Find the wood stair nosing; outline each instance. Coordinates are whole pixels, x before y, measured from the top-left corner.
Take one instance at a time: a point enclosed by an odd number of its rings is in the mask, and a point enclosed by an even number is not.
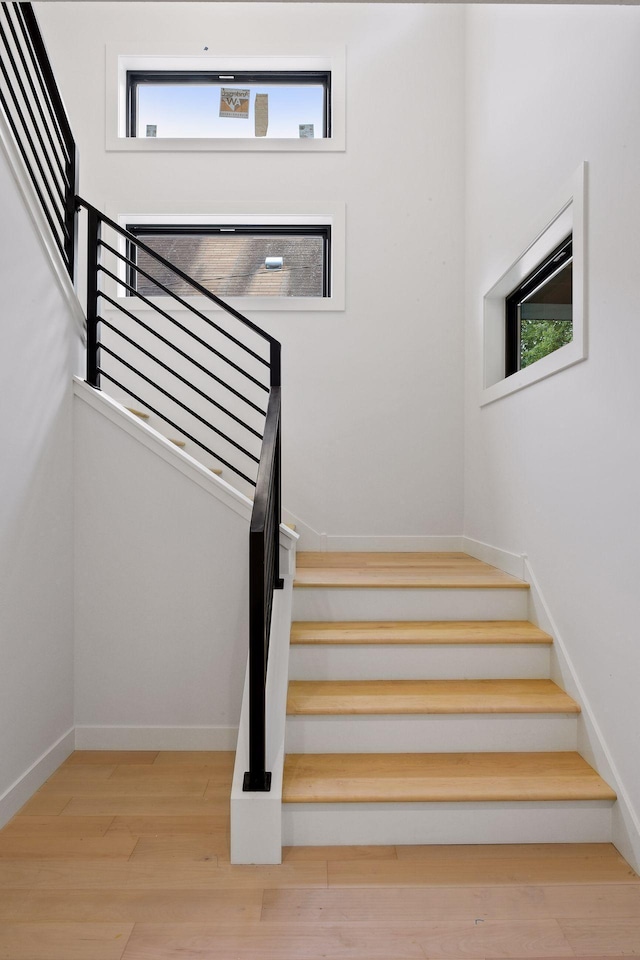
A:
[[[125,408],[132,414],[138,418],[143,420],[147,420],[150,418],[150,414],[144,411],[143,411],[130,407]]]
[[[490,565],[462,553],[349,553],[324,553],[302,552],[297,555],[294,585],[299,588],[312,588],[449,589],[504,589],[529,590],[529,584]]]
[[[285,758],[283,800],[285,804],[367,804],[472,802],[565,801],[572,803],[615,800],[615,793],[576,751],[561,749],[555,752],[357,753],[290,753]],[[287,709],[292,730],[310,719],[311,727],[299,743],[322,743],[328,730],[321,730],[322,739],[310,733],[318,727],[312,717],[333,717],[347,723],[349,717],[363,717],[370,731],[373,716],[428,715],[501,714],[508,723],[509,715],[530,715],[533,722],[562,722],[580,712],[580,706],[550,679],[482,680],[358,680],[291,680],[289,686]],[[464,588],[474,591],[474,607],[478,589],[509,588],[527,590],[529,585],[464,554],[334,554],[300,553],[294,585],[299,588]],[[371,647],[425,645],[487,646],[498,645],[551,645],[553,638],[526,620],[351,620],[321,621],[309,619],[292,623],[291,645],[325,647],[325,661],[331,645]],[[480,608],[499,618],[503,609],[518,617],[517,607],[503,595],[499,606],[485,604]],[[324,836],[325,827],[306,820],[313,836]],[[356,742],[362,744],[368,739],[355,736],[358,725],[352,727]],[[361,618],[366,604],[356,603]],[[373,609],[382,610],[387,604],[373,603]],[[408,603],[409,610],[424,606]],[[329,661],[340,669],[341,660]],[[332,828],[334,838],[344,835]]]
[[[425,714],[572,714],[581,712],[579,705],[551,680],[500,680],[290,680],[287,704],[288,715],[382,715]]]
[[[284,803],[338,803],[547,801],[591,800],[614,801],[617,795],[577,752],[545,752],[541,753],[360,754],[289,754],[285,760],[283,798]]]
[[[291,624],[291,643],[295,645],[312,644],[375,645],[390,644],[406,645],[421,644],[552,644],[552,637],[529,621],[298,621]]]

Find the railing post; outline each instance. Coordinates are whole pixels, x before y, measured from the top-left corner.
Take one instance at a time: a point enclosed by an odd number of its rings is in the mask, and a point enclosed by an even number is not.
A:
[[[274,589],[283,589],[285,580],[280,577],[280,535],[281,513],[281,419],[279,418],[277,430],[275,459],[274,470],[274,496],[273,500],[274,518],[273,530],[274,542],[273,546],[274,556]]]
[[[265,544],[264,531],[250,533],[249,556],[250,598],[249,621],[249,769],[244,775],[243,792],[269,792],[271,784],[271,773],[266,771],[266,720],[265,716],[266,698],[266,659],[267,655],[265,611],[265,579],[264,562]]]
[[[96,389],[100,389],[100,377],[98,361],[99,344],[98,339],[98,296],[99,292],[98,279],[99,245],[101,227],[99,218],[96,210],[89,207],[87,225],[87,369],[86,381]]]
[[[274,542],[273,547],[275,560],[274,583],[274,589],[283,589],[284,581],[280,576],[280,554],[279,550],[280,534],[279,530],[281,521],[281,413],[280,411],[276,439],[275,468],[274,484],[275,488],[273,501],[274,517]],[[270,344],[270,384],[272,388],[281,388],[281,344],[273,339]]]

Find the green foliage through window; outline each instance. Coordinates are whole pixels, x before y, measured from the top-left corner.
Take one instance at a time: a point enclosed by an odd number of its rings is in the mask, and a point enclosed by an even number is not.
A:
[[[521,369],[542,358],[571,342],[573,337],[573,324],[571,320],[561,320],[557,321],[547,320],[522,320],[520,331],[520,365]]]

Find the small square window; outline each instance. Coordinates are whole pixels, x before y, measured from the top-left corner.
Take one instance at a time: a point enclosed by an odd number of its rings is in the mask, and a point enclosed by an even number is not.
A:
[[[571,342],[573,338],[573,273],[572,236],[569,236],[526,276],[522,281],[505,299],[505,376],[510,376],[538,361]]]
[[[331,229],[329,224],[300,226],[228,224],[220,225],[157,225],[127,224],[127,230],[214,294],[223,298],[236,297],[270,297],[325,298],[330,296],[330,251]],[[131,242],[127,257],[136,265],[130,267],[128,282],[138,293],[146,297],[165,295],[167,291],[183,296],[193,296],[193,289],[170,271],[165,271],[151,256]]]
[[[127,75],[127,136],[133,138],[174,139],[252,139],[256,138],[289,139],[322,139],[331,137],[331,75],[329,71],[212,71],[128,70]]]

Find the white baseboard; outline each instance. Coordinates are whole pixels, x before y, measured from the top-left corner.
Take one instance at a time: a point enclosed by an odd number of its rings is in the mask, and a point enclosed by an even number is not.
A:
[[[581,705],[581,713],[578,719],[578,750],[616,792],[618,798],[612,812],[612,841],[635,870],[640,872],[640,818],[622,781],[616,765],[606,743],[592,708],[578,677],[564,641],[554,621],[528,560],[524,556],[524,577],[530,585],[530,619],[554,637],[554,642],[551,652],[551,678],[566,690]]]
[[[525,579],[524,556],[513,553],[467,537],[462,537],[460,549],[471,556],[484,562],[497,567],[507,573],[520,579]]]
[[[427,535],[376,535],[372,536],[327,534],[318,532],[303,520],[283,507],[283,520],[288,523],[294,523],[300,538],[298,549],[304,551],[335,552],[459,552],[463,550],[463,537],[456,535],[431,536]]]
[[[74,729],[71,728],[40,756],[0,797],[0,828],[5,825],[42,785],[73,751],[75,738]]]
[[[462,538],[457,536],[350,536],[324,535],[324,545],[322,549],[329,551],[397,552],[458,552],[462,550]]]
[[[221,726],[201,727],[121,726],[101,726],[77,725],[75,733],[75,745],[77,750],[186,750],[234,751],[236,747],[238,727]]]

